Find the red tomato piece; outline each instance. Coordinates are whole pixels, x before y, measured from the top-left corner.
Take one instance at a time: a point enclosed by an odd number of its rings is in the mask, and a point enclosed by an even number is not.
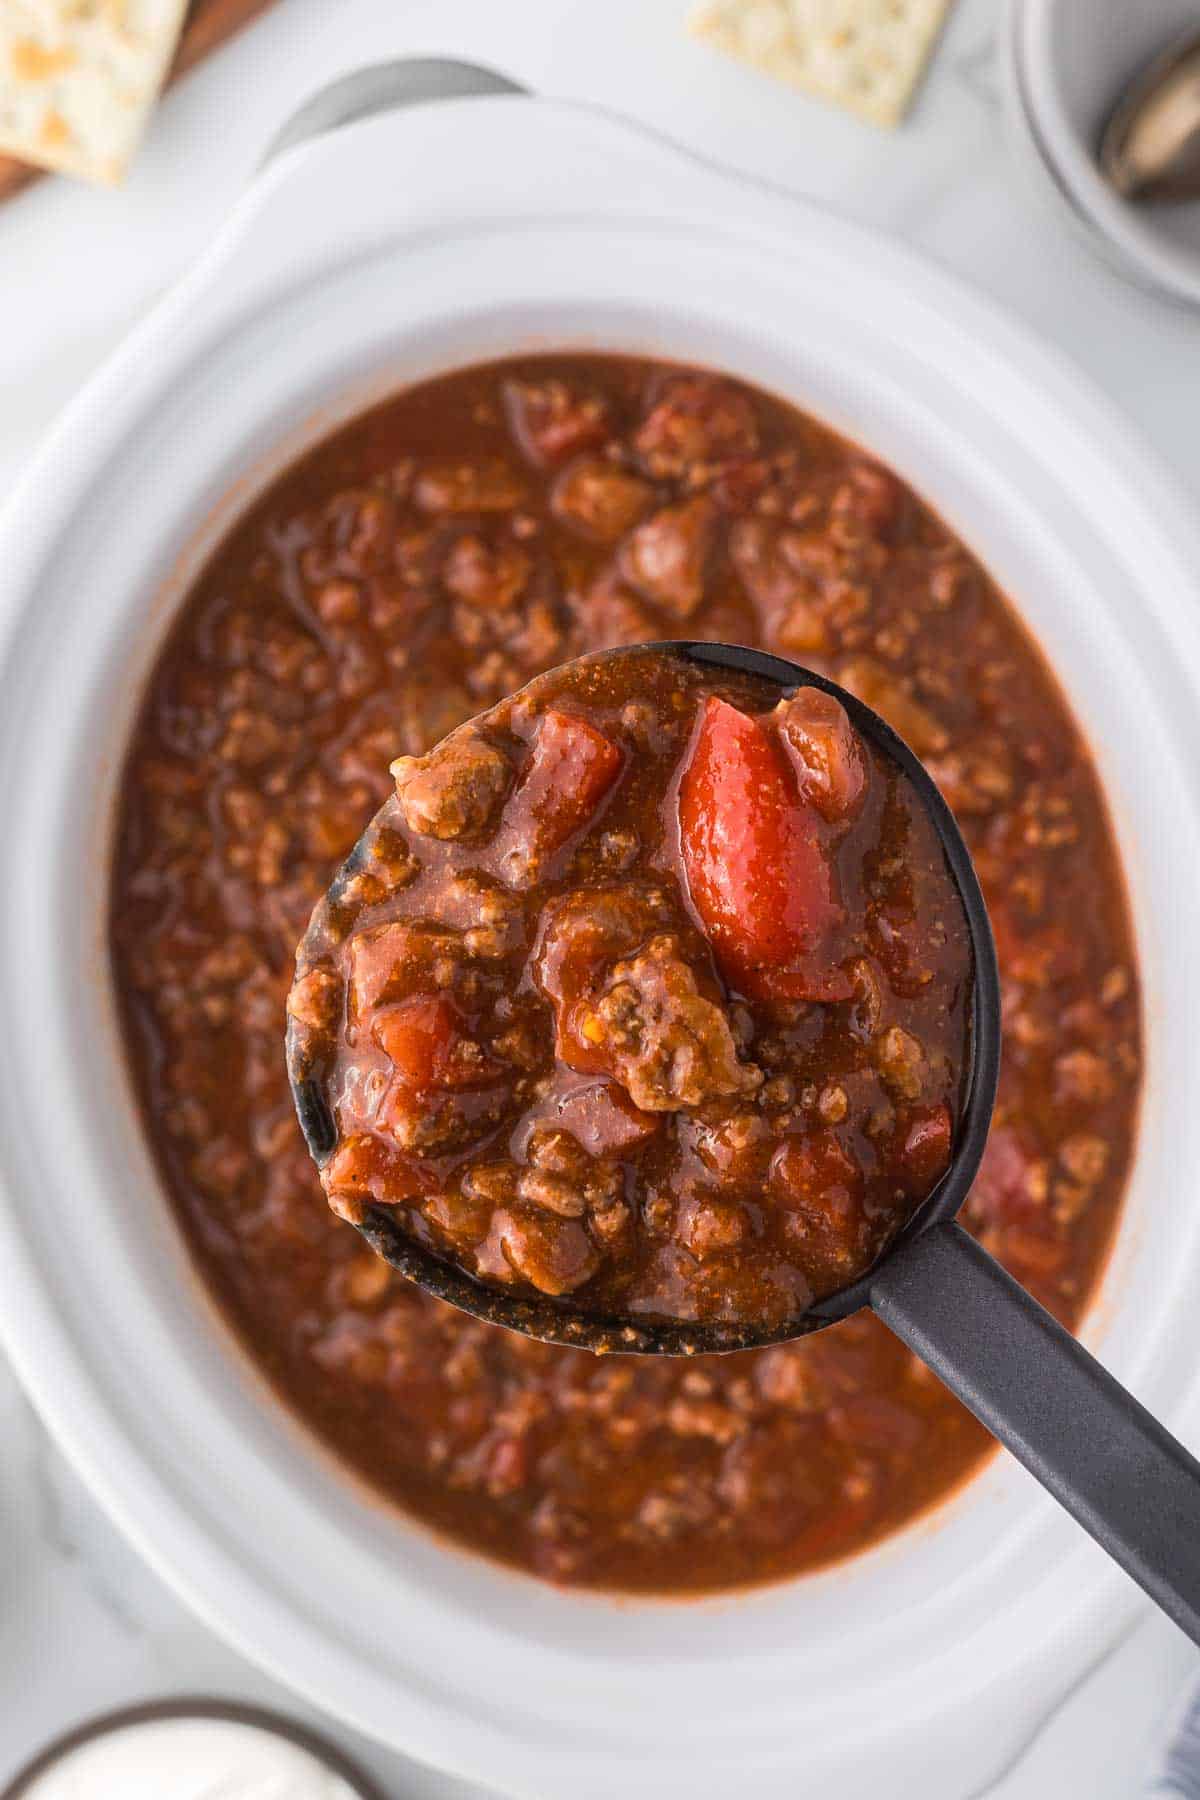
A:
[[[525,380],[514,378],[504,383],[504,403],[510,429],[524,455],[538,468],[554,467],[574,453],[603,444],[610,431],[610,412],[606,399],[594,391],[579,390],[561,379]]]
[[[863,1255],[863,1178],[860,1168],[831,1131],[822,1131],[803,1138],[789,1138],[781,1145],[772,1163],[770,1185],[778,1206],[798,1216],[801,1238],[833,1274],[852,1269]]]
[[[589,820],[621,772],[621,750],[587,721],[551,709],[540,719],[525,772],[508,810],[505,823],[514,849],[528,857],[548,856],[558,850]]]
[[[379,928],[357,933],[350,944],[352,998],[354,1011],[360,1017],[383,1003],[401,996],[406,985],[412,986],[412,973],[427,955],[430,940],[407,923],[393,921]]]
[[[865,753],[845,710],[833,696],[808,686],[780,704],[776,715],[783,744],[795,769],[801,791],[830,824],[851,818],[860,809],[868,780]]]
[[[969,1207],[973,1216],[984,1225],[1004,1227],[1027,1224],[1045,1216],[1048,1210],[1049,1187],[1044,1164],[1016,1129],[1008,1125],[994,1126],[988,1138],[980,1168],[969,1197]]]
[[[826,1214],[835,1222],[852,1209],[861,1192],[862,1184],[861,1170],[831,1131],[824,1130],[802,1138],[787,1138],[777,1152],[772,1167],[772,1179],[785,1199],[807,1211]]]
[[[920,1109],[913,1114],[906,1133],[901,1154],[906,1173],[916,1188],[925,1193],[929,1193],[949,1168],[952,1139],[952,1123],[949,1108],[943,1104],[932,1108]]]
[[[561,1082],[557,1092],[553,1088],[544,1101],[545,1119],[568,1132],[590,1156],[608,1156],[630,1150],[657,1134],[662,1117],[637,1108],[621,1087],[611,1080],[584,1079]]]
[[[461,1088],[485,1085],[499,1073],[499,1065],[464,1032],[462,1020],[453,1004],[444,995],[420,996],[380,1009],[372,1023],[373,1036],[393,1065],[399,1083],[416,1092],[441,1088]]]
[[[328,1193],[367,1203],[395,1204],[421,1195],[427,1184],[418,1170],[397,1151],[375,1136],[359,1135],[345,1140],[335,1151],[323,1169],[322,1178]]]
[[[695,746],[680,786],[679,813],[684,867],[691,896],[725,979],[751,999],[842,1000],[854,991],[848,974],[832,962],[832,938],[844,915],[835,895],[834,874],[821,845],[818,813],[801,795],[784,752],[762,722],[714,696],[708,700]]]

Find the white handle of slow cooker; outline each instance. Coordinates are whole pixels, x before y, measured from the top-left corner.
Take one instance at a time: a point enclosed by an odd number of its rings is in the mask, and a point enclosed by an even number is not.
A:
[[[404,235],[444,234],[458,223],[473,229],[479,218],[522,224],[530,216],[669,220],[675,229],[728,230],[732,219],[747,239],[761,229],[771,243],[798,241],[814,204],[770,182],[728,170],[619,109],[537,93],[491,67],[453,59],[412,58],[371,65],[341,76],[305,99],[275,132],[220,232],[152,319],[165,341],[202,313],[210,336],[216,338],[250,310],[267,310],[305,282],[335,274]],[[443,118],[479,107],[469,136],[446,128]],[[418,182],[403,181],[401,171],[415,160],[422,173]],[[463,145],[482,142],[486,134],[487,155],[467,156]],[[840,227],[825,215],[822,234],[835,236]],[[367,169],[357,160],[365,138],[370,147]]]
[[[338,78],[309,96],[277,131],[262,160],[263,167],[294,146],[369,117],[439,101],[507,94],[529,96],[531,90],[488,66],[455,59],[410,57],[363,67]]]

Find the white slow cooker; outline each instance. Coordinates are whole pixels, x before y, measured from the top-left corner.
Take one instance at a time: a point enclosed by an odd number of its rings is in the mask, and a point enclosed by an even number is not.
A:
[[[1200,634],[1195,623],[1200,540],[1167,473],[1072,369],[932,266],[817,209],[722,174],[604,113],[503,92],[397,107],[440,86],[430,68],[373,73],[306,115],[307,130],[367,114],[287,145],[256,181],[203,261],[138,329],[73,406],[0,520],[0,1184],[0,1331],[23,1380],[59,1441],[139,1548],[219,1633],[316,1702],[384,1742],[512,1796],[792,1796],[832,1789],[844,1800],[886,1792],[946,1800],[980,1789],[1146,1602],[1025,1475],[1003,1456],[939,1511],[846,1566],[766,1589],[700,1603],[619,1601],[554,1589],[443,1544],[357,1487],[273,1399],[205,1300],[157,1186],[123,1073],[103,945],[107,848],[122,749],[142,681],[187,578],[254,492],[300,449],[387,389],[459,363],[536,346],[600,346],[714,364],[778,391],[868,446],[910,479],[987,562],[1041,639],[1094,745],[1120,832],[1146,984],[1149,1067],[1137,1165],[1109,1275],[1085,1325],[1088,1343],[1177,1432],[1200,1449],[1199,1163]],[[445,69],[441,92],[482,85]]]

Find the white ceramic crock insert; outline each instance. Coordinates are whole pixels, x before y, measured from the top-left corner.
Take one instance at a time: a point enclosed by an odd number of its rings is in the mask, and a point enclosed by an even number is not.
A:
[[[1200,964],[1193,923],[1200,873],[1199,657],[1193,612],[1200,546],[1170,481],[1109,409],[1064,365],[951,280],[900,250],[811,208],[715,173],[608,117],[545,101],[471,100],[366,121],[290,152],[257,182],[203,262],[136,333],[73,407],[0,521],[0,772],[6,805],[0,899],[0,1323],[8,1349],[44,1416],[98,1495],[152,1562],[215,1628],[296,1688],[383,1741],[513,1795],[793,1796],[835,1783],[842,1800],[889,1791],[946,1800],[980,1786],[1145,1603],[1022,1472],[1002,1459],[938,1514],[835,1572],[724,1600],[685,1605],[614,1601],[554,1590],[447,1547],[357,1490],[269,1397],[200,1294],[142,1144],[118,1054],[103,940],[107,838],[120,757],[138,691],[183,580],[250,493],[301,447],[382,391],[449,366],[534,346],[594,345],[710,362],[780,392],[869,446],[911,479],[990,565],[1044,642],[1097,749],[1127,857],[1147,989],[1150,1066],[1140,1155],[1118,1248],[1087,1335],[1116,1373],[1192,1444],[1200,1443],[1197,1040]]]

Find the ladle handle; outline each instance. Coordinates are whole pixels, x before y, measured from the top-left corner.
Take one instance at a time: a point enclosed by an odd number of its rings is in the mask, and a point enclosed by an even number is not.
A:
[[[914,1351],[1191,1638],[1200,1644],[1200,1463],[1156,1420],[961,1227],[953,1223],[934,1226],[898,1248],[881,1266],[871,1285],[871,1303],[878,1316]]]

